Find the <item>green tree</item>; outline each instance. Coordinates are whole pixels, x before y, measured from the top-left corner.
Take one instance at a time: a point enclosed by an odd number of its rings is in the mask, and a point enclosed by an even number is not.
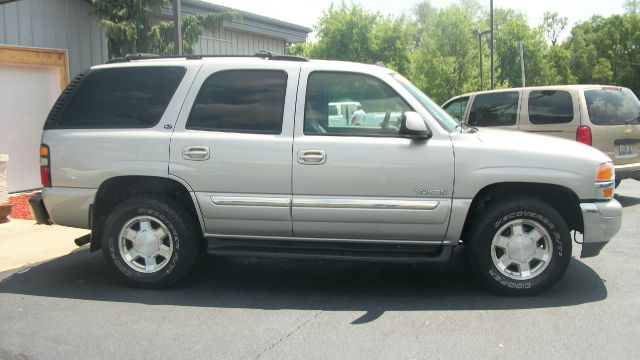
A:
[[[634,12],[621,15],[614,15],[606,18],[599,16],[594,16],[590,20],[574,26],[571,32],[571,36],[567,41],[567,46],[571,53],[571,58],[570,62],[572,70],[580,83],[604,83],[629,87],[638,93],[640,89],[640,45],[640,15]]]
[[[365,63],[371,63],[382,62],[386,65],[403,73],[408,68],[408,61],[414,30],[402,16],[396,18],[383,16],[377,12],[367,11],[359,5],[343,2],[337,7],[332,4],[324,13],[315,29],[317,33],[317,43],[308,47],[297,46],[290,51],[307,50],[314,58],[355,61]]]
[[[625,11],[628,13],[636,13],[636,14],[640,13],[640,0],[625,0],[624,5]]]
[[[409,76],[414,83],[438,102],[443,102],[454,95],[478,89],[479,83],[479,76],[478,63],[479,55],[477,43],[473,31],[476,27],[467,9],[457,5],[452,5],[433,14],[432,20],[418,26],[423,26],[423,35],[419,47],[412,55]]]
[[[542,27],[545,35],[552,45],[556,45],[559,37],[568,25],[568,17],[562,17],[556,12],[544,12],[543,19]]]
[[[147,53],[172,54],[174,50],[173,31],[173,22],[163,20],[161,13],[161,7],[169,5],[170,0],[91,0],[93,12],[100,17],[107,36],[109,56],[112,58],[134,53]],[[208,29],[213,31],[222,29],[224,23],[238,17],[234,11],[214,14],[191,15],[183,16],[181,26],[183,37],[182,45],[184,53],[193,53],[193,47],[204,30]]]

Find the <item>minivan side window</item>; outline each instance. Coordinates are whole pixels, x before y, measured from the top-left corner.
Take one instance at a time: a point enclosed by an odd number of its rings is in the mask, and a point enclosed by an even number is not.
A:
[[[574,117],[573,110],[573,101],[570,92],[553,90],[530,91],[528,102],[528,107],[529,121],[533,124],[555,124],[568,123],[572,121]]]
[[[519,94],[516,90],[513,92],[506,92],[479,94],[475,97],[470,111],[469,120],[469,124],[475,126],[506,126],[515,125],[517,117]]]
[[[413,110],[388,84],[379,79],[365,74],[341,72],[335,72],[317,71],[310,74],[307,83],[304,124],[304,135],[368,136],[397,136],[399,132],[400,120],[404,112]],[[331,109],[340,106],[341,111]]]
[[[176,90],[186,71],[185,67],[155,66],[146,67],[111,68],[92,70],[77,84],[73,84],[76,88],[71,96],[65,92],[54,106],[54,110],[62,110],[52,121],[48,121],[47,127],[59,129],[85,128],[93,129],[140,128],[153,127],[159,122]],[[63,100],[67,100],[67,104],[60,104]]]
[[[204,81],[198,94],[186,124],[186,129],[211,131],[267,134],[281,134],[282,128],[287,79],[286,72],[279,70],[229,70],[215,73],[210,76]]]
[[[463,97],[465,98],[460,98],[453,101],[445,105],[444,110],[452,117],[457,120],[462,121],[468,103],[469,97]]]

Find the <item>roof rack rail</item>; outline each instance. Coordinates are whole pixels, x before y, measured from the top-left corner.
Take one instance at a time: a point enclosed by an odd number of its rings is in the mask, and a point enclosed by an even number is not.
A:
[[[305,57],[293,55],[282,55],[274,54],[269,51],[263,51],[265,50],[257,52],[256,52],[254,56],[257,57],[261,57],[270,60],[294,61],[308,62],[310,60],[306,58]]]
[[[257,57],[269,60],[292,61],[308,62],[309,59],[299,56],[274,54],[268,51],[260,51],[252,55],[162,55],[143,53],[133,54],[129,54],[123,57],[111,59],[106,62],[107,64],[128,62],[138,60],[163,59],[177,59],[198,60],[206,58],[228,58],[232,57],[253,58]]]

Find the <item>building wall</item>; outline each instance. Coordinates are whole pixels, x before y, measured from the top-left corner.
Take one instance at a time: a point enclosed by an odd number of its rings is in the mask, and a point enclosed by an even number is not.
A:
[[[87,0],[21,0],[0,5],[0,44],[19,46],[58,49],[68,50],[69,74],[71,78],[92,65],[104,63],[108,58],[108,53],[106,36],[97,19],[94,15],[90,15],[91,8]]]
[[[199,43],[195,45],[194,53],[198,55],[252,55],[259,51],[270,51],[273,53],[283,54],[285,49],[285,44],[284,40],[273,39],[235,30],[224,29],[223,31],[214,33],[207,31],[200,38]]]

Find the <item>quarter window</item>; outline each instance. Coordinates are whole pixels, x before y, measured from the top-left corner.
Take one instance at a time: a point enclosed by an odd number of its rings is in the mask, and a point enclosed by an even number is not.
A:
[[[62,114],[55,124],[48,125],[58,128],[146,128],[155,126],[160,120],[167,106],[186,71],[184,67],[136,67],[100,69],[91,71],[80,83],[66,106],[57,103],[54,108],[64,108]]]
[[[519,92],[501,92],[495,93],[480,94],[475,97],[470,113],[469,120],[469,124],[475,126],[508,126],[516,124],[518,100],[519,96]]]
[[[528,107],[529,121],[533,124],[555,124],[568,123],[572,121],[574,117],[573,112],[573,103],[571,95],[567,91],[545,90],[540,91],[533,91],[529,94]]]
[[[227,132],[270,134],[280,134],[282,130],[285,97],[286,91],[287,73],[277,70],[232,70],[215,73],[205,80],[196,99],[186,125],[186,129]]]
[[[468,102],[469,98],[467,97],[463,98],[457,99],[447,104],[444,108],[445,111],[455,119],[459,121],[462,121]]]
[[[379,79],[363,74],[332,72],[314,72],[309,76],[307,88],[304,125],[304,133],[308,135],[338,135],[361,136],[394,136],[398,135],[401,117],[405,111],[411,111],[410,106],[388,85]]]

